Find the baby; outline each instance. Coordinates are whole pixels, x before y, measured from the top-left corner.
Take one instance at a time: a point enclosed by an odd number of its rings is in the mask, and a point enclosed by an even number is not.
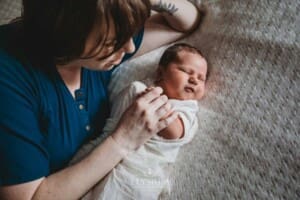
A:
[[[178,114],[178,118],[171,124],[152,138],[136,151],[131,153],[120,162],[111,172],[83,197],[83,199],[106,199],[113,200],[136,199],[153,200],[158,199],[162,191],[169,191],[170,189],[166,167],[171,163],[175,162],[180,147],[190,141],[196,132],[198,127],[196,114],[198,110],[198,105],[197,100],[200,100],[204,94],[207,75],[207,62],[199,50],[185,43],[178,43],[166,49],[161,58],[158,66],[156,80],[152,81],[146,80],[142,82],[136,81],[124,90],[113,100],[111,116],[107,121],[104,130],[104,135],[107,135],[114,130],[122,114],[137,96],[147,90],[151,89],[151,85],[163,87],[164,94],[168,96],[170,103]],[[81,157],[102,141],[103,137],[95,140],[86,145],[79,151],[75,157]]]

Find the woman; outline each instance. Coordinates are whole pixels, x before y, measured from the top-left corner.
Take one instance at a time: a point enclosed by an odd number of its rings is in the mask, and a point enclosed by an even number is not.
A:
[[[157,87],[140,96],[125,112],[113,134],[109,137],[83,160],[74,165],[67,167],[67,163],[83,143],[100,133],[108,113],[107,86],[113,67],[132,56],[136,56],[178,39],[193,30],[199,22],[199,12],[189,1],[177,0],[85,0],[79,1],[63,0],[23,0],[23,13],[21,18],[10,24],[0,27],[0,161],[0,199],[77,199],[82,196],[111,170],[129,152],[135,150],[155,134],[170,124],[176,117],[175,112],[165,119],[165,115],[172,112],[166,96],[162,95],[162,89]],[[150,10],[156,11],[150,16]]]

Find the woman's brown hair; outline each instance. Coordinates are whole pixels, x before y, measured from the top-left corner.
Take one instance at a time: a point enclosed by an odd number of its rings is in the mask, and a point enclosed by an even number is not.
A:
[[[115,39],[116,41],[115,50],[120,48],[137,32],[143,27],[145,21],[150,15],[150,4],[149,0],[23,0],[23,11],[20,19],[24,32],[24,38],[28,48],[42,57],[46,55],[51,56],[54,60],[56,64],[64,64],[81,57],[84,50],[87,38],[95,26],[99,26],[99,37],[95,38],[96,42],[94,47],[85,58],[89,58],[95,56],[95,50],[105,42],[111,25],[115,26],[116,34]],[[110,23],[112,18],[113,25]]]

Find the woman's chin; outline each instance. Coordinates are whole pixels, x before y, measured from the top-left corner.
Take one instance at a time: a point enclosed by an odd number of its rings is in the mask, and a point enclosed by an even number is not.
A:
[[[104,66],[105,67],[101,70],[108,71],[114,68],[116,66],[114,65],[110,65],[112,64],[108,65]]]

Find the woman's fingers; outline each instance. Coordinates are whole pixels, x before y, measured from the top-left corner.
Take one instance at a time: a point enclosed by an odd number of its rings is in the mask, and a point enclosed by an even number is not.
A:
[[[145,93],[140,96],[139,99],[141,101],[146,103],[150,103],[151,102],[162,94],[163,91],[161,87],[154,87],[153,89],[149,89],[149,90],[146,89]]]
[[[159,119],[163,119],[167,117],[166,116],[170,115],[173,112],[171,104],[168,102],[166,102],[166,103],[162,105],[162,106],[155,110],[156,113]]]
[[[150,97],[154,97],[152,101],[150,103],[149,101],[149,106],[146,107],[146,110],[147,114],[152,115],[158,119],[159,120],[168,115],[172,112],[172,107],[170,103],[168,102],[168,98],[166,95],[162,95],[158,96],[155,98],[156,95],[160,94],[160,90],[156,90],[156,88],[152,87],[150,88],[148,88],[144,91],[146,92],[148,96],[144,97],[146,100],[147,101],[151,99],[152,98]],[[148,93],[152,93],[152,92],[154,93],[153,96],[152,95]],[[159,89],[158,87],[157,89]],[[155,90],[157,91],[154,91]],[[157,116],[154,116],[155,115]]]
[[[156,111],[162,107],[166,104],[167,104],[168,100],[168,97],[166,95],[162,95],[156,98],[151,102],[150,103],[152,107],[153,110]]]
[[[176,112],[172,112],[170,115],[165,118],[161,120],[157,123],[158,132],[169,126],[174,120],[178,118],[178,113]]]
[[[161,87],[156,87],[152,88],[149,88],[140,94],[135,101],[126,111],[123,115],[116,130],[114,134],[114,138],[127,149],[132,150],[136,149],[150,138],[161,130],[165,128],[177,118],[177,114],[172,111],[172,107],[168,100],[167,95],[161,95],[163,91]]]

